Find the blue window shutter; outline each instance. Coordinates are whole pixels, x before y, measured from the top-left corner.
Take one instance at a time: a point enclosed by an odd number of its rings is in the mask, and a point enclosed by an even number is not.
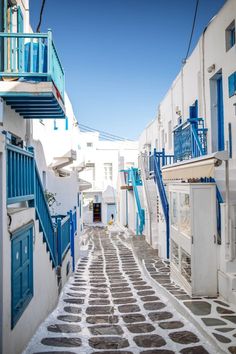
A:
[[[20,229],[14,233],[12,238],[11,245],[11,264],[12,262],[11,290],[12,324],[12,328],[13,328],[21,316],[33,296],[33,228],[32,224],[27,226]]]
[[[231,97],[235,94],[236,78],[236,73],[231,74],[228,78],[228,83],[229,93],[229,97]]]
[[[68,130],[68,117],[66,117],[65,120],[65,130]]]

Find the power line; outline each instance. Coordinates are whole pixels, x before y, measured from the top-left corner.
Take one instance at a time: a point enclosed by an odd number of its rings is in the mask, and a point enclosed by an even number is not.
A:
[[[187,52],[185,58],[183,59],[183,63],[186,63],[186,61],[188,57],[192,41],[192,39],[194,31],[196,20],[197,12],[198,10],[199,0],[196,0],[196,3],[194,15],[192,26],[189,42]]]
[[[38,32],[39,34],[40,30],[42,19],[43,12],[46,0],[42,0],[42,3],[40,12],[40,16],[39,21],[36,32]]]
[[[116,140],[122,141],[129,140],[130,142],[130,139],[126,139],[126,138],[115,135],[107,132],[92,128],[86,125],[78,123],[81,130],[88,132],[98,132],[102,138],[107,138],[105,139],[113,141]]]

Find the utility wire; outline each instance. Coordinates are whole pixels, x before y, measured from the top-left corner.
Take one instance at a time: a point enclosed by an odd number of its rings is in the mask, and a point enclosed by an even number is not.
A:
[[[42,3],[40,12],[40,16],[39,21],[36,32],[39,33],[40,31],[40,30],[42,19],[43,12],[46,0],[42,0]]]
[[[109,133],[107,133],[107,132],[92,128],[83,124],[78,123],[81,130],[89,132],[98,132],[103,138],[107,138],[107,140],[121,140],[119,141],[131,140]]]
[[[183,63],[186,63],[186,61],[188,57],[192,41],[192,39],[194,31],[196,20],[197,12],[198,10],[199,0],[196,0],[196,3],[194,15],[192,26],[191,33],[188,46],[187,52],[185,58],[183,59]]]
[[[85,128],[91,131],[96,131],[109,136],[112,137],[124,140],[126,140],[125,138],[109,133],[107,133],[107,132],[92,128],[83,124],[78,123],[80,124],[78,125],[82,128]]]
[[[101,140],[114,141],[119,139],[115,139],[108,136],[103,135],[99,133],[99,138],[100,136]],[[93,132],[93,131],[83,128],[79,129],[82,131],[80,132]],[[119,141],[121,141],[120,139]]]

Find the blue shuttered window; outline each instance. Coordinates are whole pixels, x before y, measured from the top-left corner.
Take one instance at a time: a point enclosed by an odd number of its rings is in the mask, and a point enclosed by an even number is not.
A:
[[[11,244],[11,265],[12,269],[11,284],[11,317],[12,329],[19,319],[29,303],[33,296],[33,224],[31,224],[18,230],[13,234]]]
[[[236,72],[235,72],[228,77],[228,81],[229,97],[235,96],[234,95],[236,92]]]

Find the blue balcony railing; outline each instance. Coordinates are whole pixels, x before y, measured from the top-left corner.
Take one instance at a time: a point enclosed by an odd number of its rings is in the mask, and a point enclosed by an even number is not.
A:
[[[174,152],[175,162],[185,160],[202,156],[207,154],[207,130],[204,126],[204,121],[200,118],[190,118],[185,122],[179,125],[173,130],[174,136]]]
[[[11,204],[24,201],[28,201],[34,199],[34,157],[33,153],[29,150],[24,150],[15,146],[8,144],[7,147],[7,204]]]
[[[22,80],[39,81],[52,81],[54,84],[57,91],[57,95],[64,101],[64,72],[52,38],[52,32],[48,30],[48,33],[0,33],[0,39],[2,39],[2,43],[4,50],[3,71],[0,72],[0,78],[10,77]]]

